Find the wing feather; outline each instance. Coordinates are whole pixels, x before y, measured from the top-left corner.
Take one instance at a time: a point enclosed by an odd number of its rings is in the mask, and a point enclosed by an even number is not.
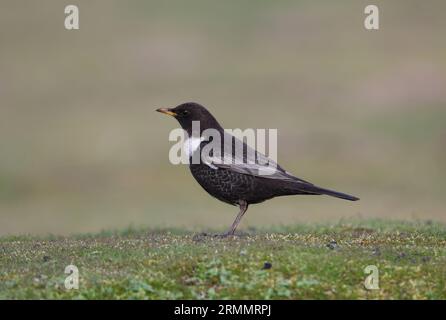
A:
[[[225,132],[224,141],[224,147],[220,154],[202,154],[201,158],[204,163],[214,169],[225,169],[242,174],[256,176],[264,178],[298,182],[311,185],[311,183],[296,177],[279,166],[276,162],[257,151],[235,137]],[[231,143],[232,148],[228,148],[228,143]],[[242,151],[239,147],[243,147]]]

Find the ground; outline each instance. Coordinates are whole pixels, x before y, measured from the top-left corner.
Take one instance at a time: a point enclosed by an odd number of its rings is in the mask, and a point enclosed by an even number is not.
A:
[[[244,230],[234,237],[222,238],[186,230],[142,230],[129,229],[124,231],[77,235],[68,237],[33,237],[25,236],[0,238],[0,298],[15,299],[25,298],[50,299],[245,299],[446,299],[446,225],[433,222],[405,222],[378,220],[344,221],[329,225],[300,225],[289,227],[276,227],[266,230],[252,229]],[[75,265],[79,272],[79,289],[67,290],[64,285],[67,276],[64,272],[67,265]],[[379,273],[379,289],[369,290],[363,285],[367,274],[364,269],[370,265],[376,266]]]

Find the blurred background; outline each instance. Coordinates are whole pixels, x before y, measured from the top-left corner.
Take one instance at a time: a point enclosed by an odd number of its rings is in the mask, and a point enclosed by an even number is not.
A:
[[[67,234],[137,226],[151,227],[226,228],[233,220],[238,210],[209,197],[193,179],[187,167],[169,164],[168,152],[173,143],[168,141],[169,131],[178,126],[175,120],[154,112],[154,108],[174,106],[185,101],[196,101],[208,107],[225,128],[278,128],[278,162],[298,176],[322,186],[360,196],[362,201],[354,203],[327,197],[281,197],[251,208],[241,224],[244,228],[307,222],[333,221],[350,217],[376,217],[446,221],[446,39],[446,1],[268,1],[264,0],[226,1],[119,1],[1,0],[0,9],[0,234]],[[363,25],[364,7],[369,4],[379,5],[380,13],[380,31],[366,31]],[[69,4],[79,5],[80,31],[67,31],[64,27],[64,7]]]

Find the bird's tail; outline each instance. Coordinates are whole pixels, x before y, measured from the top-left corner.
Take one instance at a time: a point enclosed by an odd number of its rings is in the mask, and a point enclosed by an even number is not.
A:
[[[303,184],[305,185],[300,184],[299,187],[299,191],[303,191],[307,193],[307,194],[322,195],[327,195],[343,199],[352,201],[356,201],[360,199],[359,198],[354,196],[339,192],[323,188],[310,184]]]
[[[359,198],[354,196],[339,192],[327,189],[314,186],[316,192],[323,195],[327,195],[343,199],[352,201],[356,201],[360,199]]]
[[[334,197],[339,198],[346,200],[355,201],[359,200],[359,198],[348,194],[336,191],[330,190],[331,189],[318,188],[320,193],[323,194]]]

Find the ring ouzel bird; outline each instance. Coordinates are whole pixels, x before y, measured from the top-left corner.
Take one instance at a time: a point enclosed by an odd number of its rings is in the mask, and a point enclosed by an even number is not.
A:
[[[278,196],[295,195],[327,195],[351,201],[359,200],[359,198],[339,192],[319,187],[309,182],[296,177],[292,175],[266,156],[250,147],[242,141],[226,132],[208,110],[200,104],[191,102],[182,104],[174,108],[161,108],[156,111],[175,117],[187,134],[187,147],[186,151],[189,158],[189,167],[194,178],[209,194],[218,199],[229,204],[239,206],[240,210],[230,229],[225,235],[233,235],[238,225],[249,205],[259,203]],[[213,136],[207,137],[205,132],[212,131],[206,129],[212,129],[221,135],[221,149],[212,149],[207,155],[199,150],[204,150],[206,145],[212,142]],[[195,121],[199,122],[199,132],[193,132],[193,125]],[[198,161],[194,161],[194,156],[198,153]]]

